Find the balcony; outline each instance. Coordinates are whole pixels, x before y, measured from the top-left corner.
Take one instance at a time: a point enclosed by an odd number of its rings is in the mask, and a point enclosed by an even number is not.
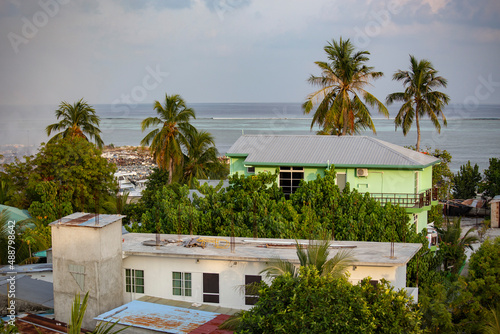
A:
[[[437,188],[433,188],[417,194],[399,193],[370,193],[370,196],[378,201],[383,205],[389,202],[395,205],[397,204],[402,207],[407,208],[420,208],[431,205],[431,202],[437,200]]]

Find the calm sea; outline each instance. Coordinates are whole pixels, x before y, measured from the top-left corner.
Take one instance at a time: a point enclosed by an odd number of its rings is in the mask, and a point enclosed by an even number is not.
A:
[[[317,128],[311,129],[311,116],[302,114],[301,103],[197,103],[188,105],[195,109],[197,118],[192,123],[199,129],[206,130],[214,135],[217,148],[221,154],[225,153],[241,134],[314,134]],[[441,133],[437,133],[430,121],[425,119],[421,122],[422,146],[449,151],[453,158],[451,167],[454,172],[469,160],[479,165],[481,171],[488,167],[490,157],[500,157],[500,105],[484,105],[467,108],[460,105],[449,105],[445,110],[448,126],[442,128]],[[8,149],[17,144],[18,154],[34,153],[39,144],[47,140],[44,130],[47,125],[55,122],[54,113],[56,106],[0,106],[0,138],[1,152],[8,145]],[[145,133],[141,133],[140,124],[142,119],[156,115],[150,104],[126,105],[107,105],[93,105],[101,118],[102,138],[106,144],[138,146]],[[377,113],[372,113],[377,133],[367,132],[362,134],[404,146],[416,144],[416,131],[414,127],[407,136],[403,136],[401,129],[395,130],[393,119],[398,110],[398,106],[389,106],[391,119],[386,119]]]

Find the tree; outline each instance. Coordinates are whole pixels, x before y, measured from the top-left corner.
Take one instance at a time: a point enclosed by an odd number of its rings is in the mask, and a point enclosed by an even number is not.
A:
[[[488,169],[484,170],[484,180],[482,188],[486,196],[493,197],[500,194],[500,158],[489,158],[489,165]]]
[[[72,105],[64,101],[59,106],[55,113],[58,120],[61,119],[58,123],[50,124],[46,129],[47,135],[50,136],[52,132],[63,130],[65,130],[55,135],[51,140],[55,140],[61,138],[74,138],[76,137],[88,139],[94,139],[97,146],[102,149],[104,143],[100,136],[101,131],[98,127],[100,123],[100,119],[97,115],[94,108],[90,106],[87,102],[81,99]]]
[[[173,177],[176,172],[176,167],[182,165],[183,157],[182,148],[187,142],[186,136],[194,132],[194,128],[190,123],[191,118],[195,118],[195,113],[193,109],[187,107],[184,100],[178,95],[170,95],[165,94],[164,106],[159,101],[155,101],[154,108],[159,116],[155,117],[148,117],[141,122],[141,129],[143,131],[152,126],[157,126],[162,124],[162,127],[149,132],[141,141],[141,145],[150,145],[150,149],[156,161],[159,168],[169,171],[169,184],[173,183]]]
[[[479,168],[476,163],[473,168],[469,160],[466,165],[462,165],[457,173],[453,178],[453,185],[454,197],[457,198],[467,199],[468,198],[475,198],[481,179],[481,175],[479,172]]]
[[[317,124],[322,128],[320,134],[341,135],[352,135],[367,127],[376,133],[367,104],[372,107],[376,107],[384,116],[389,117],[387,109],[375,96],[365,90],[370,81],[383,76],[383,72],[375,72],[373,68],[365,65],[368,60],[369,51],[356,51],[349,39],[345,40],[340,38],[339,42],[334,40],[323,48],[330,62],[318,61],[314,63],[322,70],[321,76],[311,75],[307,82],[321,89],[310,94],[303,105],[304,114],[308,114],[316,107],[311,126]]]
[[[434,89],[447,86],[447,79],[437,75],[438,71],[434,69],[433,64],[429,61],[424,59],[419,61],[412,55],[410,55],[410,71],[405,71],[399,70],[394,73],[393,80],[402,81],[406,91],[389,94],[386,99],[386,103],[389,105],[397,101],[403,103],[395,119],[396,128],[401,127],[405,136],[407,135],[413,123],[416,122],[417,132],[417,137],[416,150],[420,152],[420,142],[421,138],[420,125],[420,119],[426,115],[429,116],[436,129],[440,132],[441,126],[439,122],[438,116],[441,116],[445,127],[447,124],[443,110],[444,106],[448,104],[450,98],[445,94]]]
[[[476,252],[472,253],[469,263],[469,275],[468,279],[469,283],[469,287],[480,301],[481,305],[487,308],[492,308],[499,304],[500,298],[500,237],[497,237],[493,240],[487,239]]]
[[[275,278],[270,286],[263,285],[259,292],[260,296],[256,304],[251,310],[242,312],[241,320],[237,329],[237,333],[394,333],[400,333],[404,332],[421,333],[420,326],[420,312],[415,309],[415,304],[411,303],[404,290],[396,291],[384,280],[374,288],[367,278],[356,285],[349,283],[345,277],[335,278],[330,275],[321,276],[314,267],[302,267],[298,277],[287,274]]]
[[[216,149],[213,136],[209,133],[205,131],[200,131],[193,129],[194,131],[186,134],[186,143],[187,153],[184,159],[183,180],[190,188],[194,188],[194,179],[205,179],[209,178],[218,179],[225,177],[228,173],[227,164],[223,164],[218,158],[218,150]]]
[[[24,162],[19,161],[5,166],[5,171],[13,180],[12,193],[12,205],[22,208],[30,209],[37,216],[50,216],[50,219],[76,211],[95,211],[118,189],[114,176],[116,169],[115,165],[107,162],[105,158],[101,157],[101,151],[85,139],[78,137],[68,139],[57,139],[42,145],[36,156],[28,159]],[[67,203],[70,203],[70,208],[67,208]]]
[[[479,240],[477,237],[469,234],[474,230],[471,228],[461,237],[462,230],[460,226],[460,219],[457,220],[451,223],[448,219],[445,226],[441,228],[436,228],[437,232],[438,232],[440,251],[443,261],[444,270],[454,273],[458,273],[466,258],[465,252],[465,248],[473,249],[471,244]]]
[[[314,267],[321,276],[330,275],[334,277],[339,277],[343,275],[348,266],[352,264],[353,259],[351,252],[343,250],[338,251],[333,258],[328,259],[329,254],[330,240],[326,239],[315,241],[311,240],[305,250],[303,246],[296,242],[296,251],[300,263],[300,267]],[[292,277],[298,277],[300,269],[291,262],[279,259],[276,259],[270,262],[267,268],[260,272],[271,278],[272,276],[288,273],[292,275]]]

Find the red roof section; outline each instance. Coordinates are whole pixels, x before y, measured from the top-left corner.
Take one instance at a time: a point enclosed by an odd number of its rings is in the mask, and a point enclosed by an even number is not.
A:
[[[233,332],[234,331],[227,330],[223,330],[218,328],[218,327],[231,316],[228,315],[221,314],[216,317],[208,322],[202,325],[196,329],[188,333],[191,334],[232,334]]]

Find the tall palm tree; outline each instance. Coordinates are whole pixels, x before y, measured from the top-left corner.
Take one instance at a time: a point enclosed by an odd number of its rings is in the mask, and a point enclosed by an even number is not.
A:
[[[155,101],[154,108],[159,116],[155,117],[148,117],[141,122],[141,127],[143,132],[149,127],[163,124],[161,128],[158,128],[150,132],[142,139],[141,144],[142,146],[150,145],[150,149],[156,161],[159,168],[169,171],[169,185],[173,180],[173,176],[176,171],[175,167],[181,165],[183,161],[182,145],[187,142],[186,136],[194,132],[194,128],[190,123],[191,118],[195,118],[195,113],[193,109],[187,107],[181,96],[177,95],[168,96],[166,93],[164,106],[159,101]]]
[[[443,110],[444,106],[448,104],[449,100],[449,96],[434,89],[441,87],[447,87],[447,79],[437,75],[438,71],[434,69],[433,64],[429,61],[424,59],[419,61],[412,55],[410,55],[410,71],[405,71],[399,70],[394,73],[393,80],[402,81],[405,88],[405,92],[398,92],[387,95],[386,102],[389,105],[396,101],[403,103],[395,119],[396,130],[400,126],[403,130],[404,137],[408,133],[414,121],[415,121],[417,129],[417,138],[416,151],[420,151],[420,144],[421,136],[419,119],[426,115],[429,116],[439,134],[441,127],[438,116],[442,117],[443,123],[446,127],[447,123]]]
[[[380,113],[387,117],[389,116],[387,109],[375,96],[365,90],[366,86],[370,85],[370,81],[383,76],[383,72],[377,72],[364,64],[369,60],[369,51],[356,51],[349,39],[345,40],[340,38],[339,42],[334,40],[323,48],[330,62],[315,61],[322,72],[321,76],[312,75],[307,81],[313,85],[321,88],[317,91],[312,93],[307,97],[306,102],[302,105],[304,113],[308,114],[317,106],[311,125],[318,124],[322,129],[318,134],[345,135],[351,135],[367,128],[376,133],[370,112],[365,104],[377,108]]]
[[[70,138],[79,137],[87,139],[94,139],[97,146],[102,149],[104,143],[100,136],[101,131],[98,127],[100,123],[100,117],[96,115],[95,109],[82,99],[72,104],[62,101],[55,113],[57,120],[62,119],[57,123],[52,124],[46,127],[46,131],[48,136],[53,132],[64,130],[64,131],[57,134],[49,140],[54,140],[60,138]]]
[[[217,178],[223,177],[226,171],[223,165],[218,158],[218,150],[216,149],[213,136],[209,133],[205,131],[198,131],[196,130],[186,136],[186,140],[187,155],[184,157],[185,161],[184,166],[184,173],[183,177],[185,182],[191,187],[193,186],[194,178],[198,179]]]
[[[301,266],[312,266],[317,269],[321,276],[332,275],[335,277],[339,277],[343,275],[348,266],[351,265],[354,259],[350,251],[342,250],[338,251],[333,258],[328,259],[329,254],[330,240],[325,239],[318,241],[310,241],[306,249],[306,251],[297,241],[296,246],[297,255]],[[279,259],[270,262],[269,266],[260,272],[269,277],[289,273],[294,277],[298,277],[300,269],[291,262]]]

